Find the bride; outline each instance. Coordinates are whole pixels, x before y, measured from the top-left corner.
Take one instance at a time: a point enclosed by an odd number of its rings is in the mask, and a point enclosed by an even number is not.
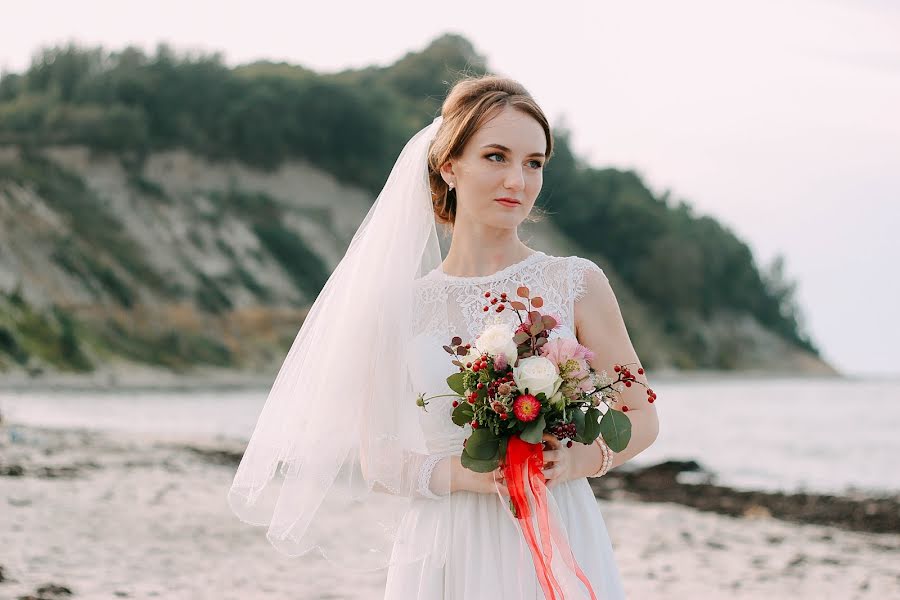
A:
[[[494,310],[484,295],[514,293],[522,284],[544,299],[543,313],[554,315],[560,325],[550,335],[574,339],[594,352],[591,364],[599,373],[621,363],[639,364],[610,284],[597,264],[578,256],[557,257],[529,248],[518,238],[518,227],[529,215],[542,186],[542,172],[552,153],[552,137],[546,116],[523,86],[509,78],[487,76],[457,81],[443,104],[441,115],[411,138],[399,156],[384,187],[307,316],[273,384],[228,495],[230,507],[243,521],[267,527],[267,539],[281,552],[296,557],[315,550],[341,570],[387,570],[384,599],[458,599],[625,598],[606,526],[587,479],[619,466],[653,444],[658,431],[657,413],[638,385],[625,388],[615,409],[629,408],[633,437],[625,450],[614,454],[599,437],[595,444],[561,444],[554,435],[544,434],[543,466],[550,522],[539,542],[547,563],[540,565],[509,508],[509,492],[499,470],[481,475],[462,467],[459,457],[472,426],[457,427],[450,419],[452,396],[433,399],[424,410],[415,404],[418,395],[452,394],[445,379],[456,370],[443,348],[455,335],[470,343],[489,323],[513,323],[514,313]],[[436,229],[438,222],[453,234],[446,258],[442,260]]]

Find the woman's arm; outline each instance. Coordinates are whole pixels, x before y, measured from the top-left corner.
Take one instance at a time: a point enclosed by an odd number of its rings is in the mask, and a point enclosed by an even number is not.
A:
[[[454,455],[438,457],[433,465],[425,466],[424,460],[420,463],[412,463],[408,469],[408,477],[404,477],[404,482],[399,493],[388,489],[376,481],[373,485],[373,490],[378,492],[415,497],[430,497],[427,492],[439,496],[444,496],[450,493],[460,491],[468,491],[480,493],[496,493],[495,485],[500,488],[501,493],[509,495],[505,482],[494,483],[494,473],[477,473],[463,467],[459,455]]]
[[[575,334],[580,343],[594,352],[595,358],[589,363],[597,372],[605,371],[614,378],[613,365],[632,363],[629,368],[636,379],[651,387],[645,375],[638,374],[637,370],[641,365],[626,329],[616,297],[605,275],[597,268],[587,268],[584,274],[584,294],[574,305]],[[621,465],[645,450],[656,440],[660,428],[655,405],[647,401],[646,387],[635,382],[620,393],[620,401],[612,405],[612,410],[621,410],[624,405],[628,407],[627,415],[632,423],[632,434],[630,442],[624,451],[615,454],[611,469]],[[602,462],[601,449],[595,444],[580,447],[577,453],[580,470],[592,474],[598,471]]]

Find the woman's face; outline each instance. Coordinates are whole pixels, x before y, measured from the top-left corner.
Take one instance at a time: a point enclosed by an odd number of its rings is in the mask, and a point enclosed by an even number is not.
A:
[[[457,198],[456,225],[462,221],[478,223],[496,228],[516,228],[529,214],[541,189],[546,147],[546,140],[543,128],[532,116],[506,105],[503,110],[486,123],[469,139],[460,156],[449,160],[442,169],[444,180],[455,184]],[[505,198],[511,201],[497,200]]]

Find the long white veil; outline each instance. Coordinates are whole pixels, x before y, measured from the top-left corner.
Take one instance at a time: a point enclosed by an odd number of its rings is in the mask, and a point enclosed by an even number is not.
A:
[[[274,382],[228,493],[229,507],[245,522],[268,527],[266,536],[279,551],[295,557],[316,549],[329,560],[349,569],[372,570],[429,556],[443,564],[441,533],[426,526],[403,529],[411,535],[428,531],[430,544],[404,539],[399,526],[410,502],[417,498],[416,478],[428,454],[405,358],[410,342],[415,280],[441,265],[441,256],[428,179],[427,154],[442,120],[440,116],[408,140],[381,191],[305,319]],[[449,474],[435,470],[434,489],[450,490]],[[437,516],[449,510],[449,495],[432,511],[439,524],[450,522]]]

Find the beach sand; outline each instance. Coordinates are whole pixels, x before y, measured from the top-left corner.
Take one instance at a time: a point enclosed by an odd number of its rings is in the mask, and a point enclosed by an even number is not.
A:
[[[37,590],[49,584],[70,589],[73,598],[245,599],[250,598],[379,599],[384,585],[384,571],[367,574],[339,573],[320,557],[288,558],[276,552],[264,538],[264,529],[242,524],[224,503],[236,466],[228,457],[235,449],[235,442],[135,436],[131,434],[0,426],[0,598],[67,597]],[[900,535],[852,532],[826,526],[789,523],[766,516],[729,517],[669,503],[597,500],[609,528],[628,595],[630,599],[679,598],[843,598],[900,598]],[[196,452],[184,446],[224,447],[220,460],[215,452]]]

